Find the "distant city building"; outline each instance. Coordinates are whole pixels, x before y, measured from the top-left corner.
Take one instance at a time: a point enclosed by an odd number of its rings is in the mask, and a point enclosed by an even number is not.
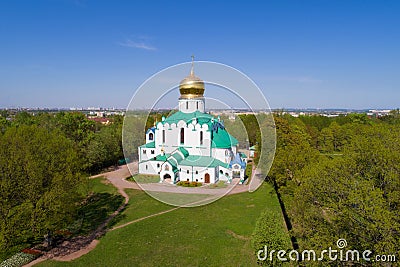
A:
[[[103,117],[88,117],[88,121],[89,120],[93,121],[98,122],[104,125],[108,125],[112,123],[112,122],[109,118]]]

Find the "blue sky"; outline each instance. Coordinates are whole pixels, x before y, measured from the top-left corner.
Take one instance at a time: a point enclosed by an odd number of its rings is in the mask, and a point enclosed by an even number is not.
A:
[[[7,1],[0,1],[0,107],[126,107],[135,90],[150,76],[166,67],[188,61],[193,53],[200,60],[220,62],[235,67],[253,79],[262,90],[273,108],[396,108],[400,106],[400,1],[306,1],[188,1],[101,1],[65,0]]]

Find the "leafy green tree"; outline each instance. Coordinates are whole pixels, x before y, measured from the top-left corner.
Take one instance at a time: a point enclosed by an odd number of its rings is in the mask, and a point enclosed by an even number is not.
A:
[[[297,124],[293,122],[291,126],[286,118],[282,117],[275,117],[275,122],[277,134],[277,147],[272,168],[269,175],[281,186],[291,183],[299,184],[301,181],[297,173],[310,162],[314,160],[317,156],[317,151],[310,146],[310,137],[307,132],[305,126],[301,121],[297,120]]]
[[[284,264],[282,262],[277,260],[276,254],[270,260],[269,252],[272,250],[278,251],[279,250],[287,250],[291,249],[290,239],[288,234],[281,229],[284,229],[283,225],[283,221],[281,217],[276,215],[280,214],[270,209],[266,209],[261,215],[257,222],[253,233],[251,242],[256,254],[258,260],[258,264],[264,266],[280,266]]]
[[[368,249],[378,253],[393,253],[397,252],[400,239],[397,234],[400,230],[399,209],[400,189],[400,152],[399,137],[395,130],[397,128],[386,125],[373,124],[355,127],[350,143],[345,146],[342,157],[320,157],[318,161],[303,168],[300,174],[302,182],[294,190],[293,198],[289,204],[289,214],[294,226],[294,232],[302,248],[325,248],[331,246],[338,238],[345,238],[351,246],[348,248],[363,250]]]
[[[80,172],[80,161],[72,142],[64,137],[59,131],[50,131],[33,125],[31,126],[22,125],[18,127],[9,127],[0,139],[0,192],[1,196],[0,201],[0,247],[4,249],[14,245],[27,242],[30,238],[43,236],[48,229],[54,230],[66,227],[71,220],[77,207],[76,203],[80,196],[78,189],[83,182]]]
[[[124,120],[124,125],[122,133],[124,154],[126,158],[133,159],[138,159],[138,147],[145,142],[145,124],[147,119],[146,114],[136,114],[128,113]]]
[[[90,171],[98,171],[105,167],[116,164],[118,160],[123,157],[122,149],[121,130],[121,125],[113,124],[109,126],[103,126],[100,131],[96,133],[90,141],[86,149],[86,155]]]
[[[81,113],[77,112],[69,112],[65,113],[61,112],[57,114],[56,119],[62,132],[66,135],[66,137],[73,141],[80,146],[85,146],[91,138],[93,134],[96,130],[96,123],[87,119],[85,115]]]

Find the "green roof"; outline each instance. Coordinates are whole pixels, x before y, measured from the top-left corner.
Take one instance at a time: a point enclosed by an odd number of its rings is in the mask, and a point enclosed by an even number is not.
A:
[[[153,141],[148,143],[147,143],[139,147],[146,148],[155,148],[155,141]]]
[[[179,147],[175,152],[171,154],[171,158],[172,156],[178,163],[179,164],[183,159],[188,157],[189,156],[189,152],[184,148],[183,147]],[[180,152],[182,153],[179,153]]]
[[[213,129],[212,132],[212,148],[229,148],[238,144],[238,140],[228,133],[221,122],[220,122],[211,115],[203,112],[197,111],[190,113],[186,113],[179,111],[168,117],[162,122],[163,124],[167,123],[171,124],[173,123],[177,124],[181,120],[185,121],[186,124],[191,123],[195,118],[200,125],[208,124],[209,130]],[[188,151],[184,152],[180,151],[185,154]]]
[[[240,156],[243,158],[247,158],[246,154],[242,152],[239,152]]]
[[[218,166],[223,166],[221,167],[229,168],[229,164],[225,163],[219,160],[209,156],[205,156],[189,155],[188,157],[180,162],[179,165],[188,166],[206,167],[210,167],[214,168]]]
[[[174,153],[170,156],[172,157],[179,163],[182,159],[183,161],[183,157],[178,153]]]
[[[160,155],[162,154],[158,155],[157,155],[155,159],[155,160],[160,161],[166,161],[167,159],[170,155],[168,154]]]
[[[183,147],[179,147],[178,150],[183,154],[185,158],[188,156],[189,156],[189,152],[184,148]]]
[[[171,164],[173,171],[176,172],[177,170],[177,166],[176,162],[170,159],[168,159],[167,162]]]
[[[177,124],[178,122],[182,120],[186,122],[186,123],[190,123],[193,119],[197,119],[197,122],[201,125],[207,123],[209,123],[213,117],[212,115],[198,111],[197,111],[190,113],[184,113],[180,111],[177,111],[177,112],[173,114],[168,117],[163,121],[162,122],[163,124],[167,123],[171,124],[173,123]]]
[[[219,128],[218,131],[213,131],[212,142],[212,148],[229,148],[238,144],[238,140],[231,135],[224,129]]]

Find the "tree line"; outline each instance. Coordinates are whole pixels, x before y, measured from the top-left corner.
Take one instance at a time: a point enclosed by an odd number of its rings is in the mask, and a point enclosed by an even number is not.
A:
[[[292,227],[290,235],[296,239],[301,250],[312,249],[319,251],[331,247],[336,248],[336,241],[341,238],[347,239],[347,249],[370,250],[375,254],[390,253],[399,256],[400,232],[400,120],[399,110],[394,110],[387,117],[371,118],[364,114],[352,114],[330,118],[322,116],[301,116],[297,118],[283,114],[275,114],[275,123],[277,135],[277,142],[275,158],[270,172],[267,178],[268,182],[275,182],[285,205]],[[270,242],[269,237],[264,237],[263,242],[259,242],[261,232],[255,232],[259,244]]]
[[[111,125],[105,126],[87,119],[84,114],[76,112],[40,113],[33,115],[26,112],[21,112],[12,117],[3,110],[0,119],[0,250],[4,253],[13,248],[33,243],[37,240],[42,240],[44,235],[48,232],[63,229],[69,225],[75,217],[81,201],[87,195],[86,184],[88,175],[99,171],[107,166],[114,165],[123,157],[121,144],[122,116],[113,116]]]

